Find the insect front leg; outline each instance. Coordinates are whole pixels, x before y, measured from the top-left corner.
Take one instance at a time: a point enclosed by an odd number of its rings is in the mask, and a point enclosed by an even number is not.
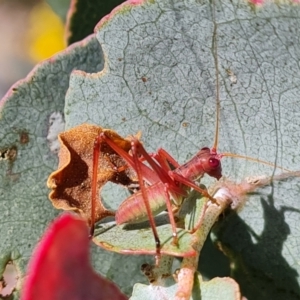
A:
[[[187,178],[183,177],[183,176],[172,171],[170,171],[169,174],[173,179],[183,184],[192,188],[200,193],[204,196],[210,199],[213,203],[217,203],[216,199],[213,198],[207,191],[208,190],[203,189],[198,186],[192,181]],[[190,233],[194,233],[197,229],[199,229],[202,224],[205,214],[206,211],[208,207],[208,203],[206,203],[201,213],[200,217],[198,221],[195,225],[194,228],[189,231]]]

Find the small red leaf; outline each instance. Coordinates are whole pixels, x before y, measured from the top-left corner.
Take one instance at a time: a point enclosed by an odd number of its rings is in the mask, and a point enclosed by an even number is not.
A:
[[[24,285],[23,295],[22,300],[30,300],[41,299],[46,300],[57,300],[64,299],[75,300],[88,299],[92,300],[113,299],[127,299],[113,283],[95,273],[90,264],[89,259],[89,247],[88,228],[85,221],[70,214],[66,214],[56,220],[50,227],[45,234],[42,240],[36,249],[31,260],[28,275]]]

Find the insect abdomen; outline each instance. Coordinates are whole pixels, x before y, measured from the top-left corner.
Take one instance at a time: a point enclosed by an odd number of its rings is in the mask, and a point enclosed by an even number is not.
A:
[[[139,191],[128,198],[123,202],[121,204],[116,213],[115,218],[117,224],[130,223],[137,223],[142,222],[148,220],[148,216],[141,191]],[[146,188],[151,209],[153,215],[156,215],[166,209],[166,202],[164,188],[164,184],[160,182]]]

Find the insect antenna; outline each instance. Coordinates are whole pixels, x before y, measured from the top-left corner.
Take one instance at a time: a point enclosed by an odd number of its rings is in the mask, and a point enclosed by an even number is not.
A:
[[[212,17],[214,26],[213,31],[213,38],[212,43],[213,55],[216,73],[215,75],[216,77],[216,121],[215,134],[215,138],[212,150],[213,154],[217,152],[218,141],[219,135],[219,128],[220,108],[220,97],[219,78],[218,57],[218,52],[217,47],[218,49],[217,38],[217,26],[215,14],[215,3],[213,3],[212,13]]]

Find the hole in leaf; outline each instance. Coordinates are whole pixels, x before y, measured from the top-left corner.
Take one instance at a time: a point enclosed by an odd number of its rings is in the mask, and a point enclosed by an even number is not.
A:
[[[12,262],[8,262],[5,269],[2,277],[0,280],[0,298],[3,297],[8,298],[13,292],[16,287],[19,276],[16,268]]]
[[[0,160],[9,160],[11,162],[15,160],[17,155],[17,150],[16,146],[11,146],[13,147],[2,149],[0,151]]]

